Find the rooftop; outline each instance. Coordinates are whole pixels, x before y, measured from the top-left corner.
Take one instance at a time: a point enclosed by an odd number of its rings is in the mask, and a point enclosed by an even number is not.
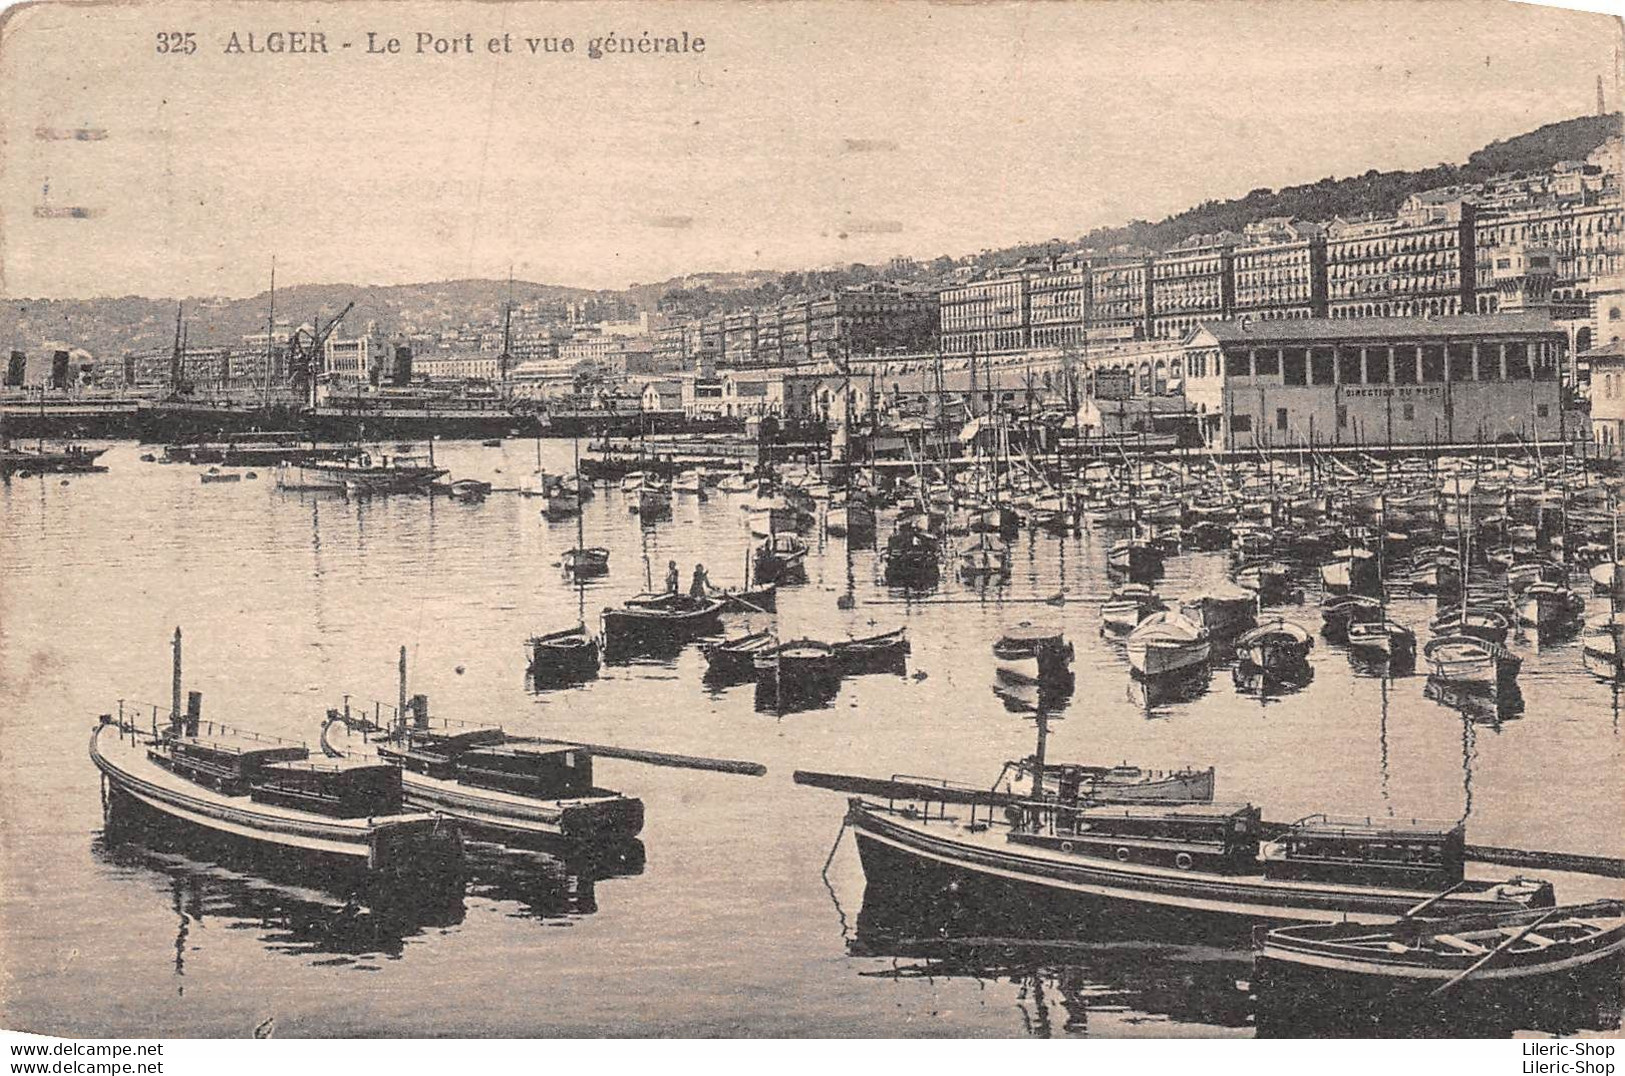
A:
[[[1446,316],[1429,318],[1407,317],[1388,317],[1337,319],[1294,319],[1235,321],[1203,321],[1186,337],[1187,344],[1204,333],[1220,344],[1284,342],[1318,340],[1362,340],[1392,338],[1447,338],[1541,333],[1563,335],[1547,315],[1532,313]]]

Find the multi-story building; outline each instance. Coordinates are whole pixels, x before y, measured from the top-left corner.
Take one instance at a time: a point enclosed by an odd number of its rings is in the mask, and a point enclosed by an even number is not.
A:
[[[324,348],[323,374],[327,376],[362,381],[367,379],[371,365],[372,353],[370,334],[363,334],[353,339],[342,339],[335,333],[327,338]]]
[[[502,377],[500,354],[465,353],[439,353],[414,358],[413,366],[414,374],[432,381],[470,380],[497,381]]]
[[[1453,316],[1476,311],[1476,213],[1471,203],[1463,202],[1458,222],[1405,227],[1396,219],[1355,222],[1338,221],[1329,226],[1326,254],[1327,313],[1330,318],[1413,317]]]
[[[756,336],[756,346],[753,358],[753,365],[760,367],[770,367],[779,365],[783,360],[781,333],[781,312],[776,306],[757,310],[755,314]]]
[[[1151,325],[1150,336],[1157,339],[1181,339],[1201,321],[1229,318],[1233,311],[1234,297],[1233,253],[1239,237],[1230,234],[1194,237],[1173,250],[1153,256],[1150,263]]]
[[[723,337],[722,360],[725,365],[732,367],[753,365],[757,360],[757,315],[754,309],[727,314],[724,318],[722,326]]]
[[[659,372],[673,373],[695,368],[700,352],[700,335],[698,322],[686,321],[672,324],[656,332],[654,340],[654,364]]]
[[[1234,288],[1234,314],[1239,318],[1245,316],[1262,319],[1326,317],[1327,313],[1326,275],[1326,243],[1323,235],[1313,235],[1302,238],[1271,241],[1236,248],[1233,258]]]
[[[1029,281],[1030,345],[1035,348],[1073,347],[1086,342],[1086,317],[1089,306],[1090,276],[1088,264],[1077,256],[1065,259],[1052,259],[1048,265],[1034,272]]]
[[[1149,258],[1126,258],[1094,262],[1090,267],[1087,324],[1090,341],[1147,339],[1151,336],[1151,280]]]
[[[948,354],[967,354],[1024,348],[1030,345],[1030,281],[1028,273],[1020,269],[1011,269],[944,290],[939,294],[942,350]]]
[[[1591,436],[1600,454],[1615,457],[1625,455],[1625,345],[1617,339],[1587,351],[1582,357],[1590,372],[1590,416]]]
[[[875,283],[832,292],[811,300],[809,308],[809,358],[815,362],[837,362],[853,355],[866,355],[884,351],[918,351],[934,347],[938,318],[936,297],[926,292],[893,284]]]
[[[810,361],[810,302],[805,299],[789,299],[779,306],[781,362],[787,366],[805,365]]]
[[[1234,322],[1205,322],[1187,339],[1184,350],[1185,397],[1197,414],[1206,444],[1219,450],[1316,445],[1440,444],[1560,438],[1564,433],[1559,377],[1567,334],[1543,314],[1498,314],[1470,316],[1280,319],[1241,325]]]
[[[759,418],[782,413],[784,402],[784,384],[781,372],[764,369],[731,369],[724,372],[721,379],[722,384],[723,416],[731,418]]]
[[[1476,277],[1479,312],[1494,312],[1497,307],[1492,266],[1497,254],[1510,249],[1540,247],[1549,249],[1555,254],[1554,317],[1583,319],[1591,317],[1592,282],[1620,276],[1625,270],[1625,218],[1618,195],[1590,204],[1572,202],[1480,216],[1475,223]]]

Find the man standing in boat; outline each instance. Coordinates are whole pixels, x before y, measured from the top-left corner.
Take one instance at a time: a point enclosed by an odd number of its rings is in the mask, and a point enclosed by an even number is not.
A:
[[[703,600],[709,596],[710,586],[705,568],[703,563],[696,563],[689,592],[691,598],[697,600]]]
[[[668,569],[666,579],[666,587],[667,593],[675,595],[680,592],[680,572],[675,559],[668,562]]]

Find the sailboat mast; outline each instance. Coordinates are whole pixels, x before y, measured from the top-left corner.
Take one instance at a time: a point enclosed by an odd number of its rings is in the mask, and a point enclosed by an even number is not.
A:
[[[274,359],[275,291],[275,255],[271,261],[268,312],[265,376],[262,399],[268,404],[273,373]]]

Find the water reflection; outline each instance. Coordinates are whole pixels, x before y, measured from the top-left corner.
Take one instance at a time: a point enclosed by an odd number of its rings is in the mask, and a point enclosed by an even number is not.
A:
[[[527,849],[474,841],[465,843],[469,880],[468,895],[517,906],[517,916],[544,920],[593,915],[598,909],[596,886],[600,881],[643,874],[646,850],[640,840],[630,839],[609,845],[568,849]]]
[[[1470,684],[1444,680],[1430,675],[1423,689],[1424,697],[1461,713],[1473,722],[1498,727],[1505,721],[1513,720],[1523,715],[1525,705],[1523,693],[1516,681],[1500,685]]]
[[[176,977],[184,977],[189,956],[198,951],[209,935],[192,929],[208,920],[218,920],[225,930],[257,931],[256,942],[267,952],[298,957],[313,965],[348,965],[365,970],[377,960],[402,958],[409,940],[430,930],[461,924],[465,913],[462,898],[418,901],[401,898],[377,905],[364,904],[356,895],[278,879],[292,876],[257,873],[240,862],[199,858],[163,842],[116,836],[110,831],[91,842],[93,859],[105,866],[119,868],[132,880],[147,885],[155,896],[165,894],[175,914],[174,967]]]
[[[1205,662],[1169,675],[1147,678],[1132,675],[1127,678],[1126,694],[1129,700],[1148,717],[1157,718],[1168,716],[1168,709],[1174,706],[1194,702],[1207,694],[1210,688],[1212,667]]]
[[[1232,679],[1238,694],[1258,699],[1262,706],[1297,693],[1311,684],[1315,676],[1313,667],[1307,664],[1295,667],[1268,671],[1254,667],[1239,665],[1232,668]]]

